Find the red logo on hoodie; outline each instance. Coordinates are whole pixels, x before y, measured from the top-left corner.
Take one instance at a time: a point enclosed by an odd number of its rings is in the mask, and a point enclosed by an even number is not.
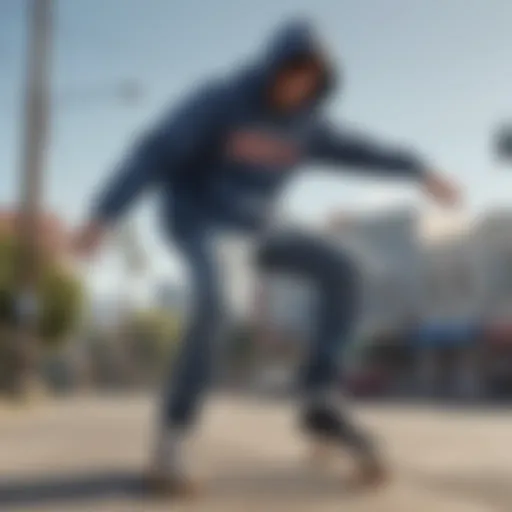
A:
[[[235,132],[228,138],[226,150],[229,157],[234,161],[245,164],[260,165],[264,167],[287,167],[297,163],[300,156],[298,147],[291,142],[272,134],[256,131],[244,130]]]

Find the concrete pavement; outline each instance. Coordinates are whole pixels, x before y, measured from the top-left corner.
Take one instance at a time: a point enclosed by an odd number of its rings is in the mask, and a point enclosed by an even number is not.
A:
[[[189,449],[194,471],[204,484],[204,494],[196,500],[187,502],[156,502],[145,497],[139,478],[146,464],[154,412],[147,397],[104,397],[76,398],[20,413],[0,417],[0,511],[96,512],[209,511],[332,511],[347,510],[357,512],[506,512],[512,509],[512,414],[496,412],[444,412],[425,408],[378,406],[357,407],[361,420],[382,436],[385,448],[394,465],[395,479],[387,488],[374,494],[354,495],[343,489],[343,473],[346,469],[341,456],[331,467],[317,469],[307,463],[307,448],[295,429],[293,408],[281,404],[225,398],[213,400],[206,412],[205,421]]]

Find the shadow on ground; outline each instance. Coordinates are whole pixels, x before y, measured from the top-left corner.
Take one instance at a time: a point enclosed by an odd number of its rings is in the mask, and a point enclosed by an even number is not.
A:
[[[34,477],[15,480],[0,480],[0,510],[24,510],[29,507],[46,506],[61,506],[69,503],[80,504],[90,503],[93,507],[97,502],[120,498],[138,501],[150,499],[140,473],[115,471],[72,474],[57,474],[50,477]],[[255,468],[239,470],[231,470],[208,479],[204,484],[204,497],[218,499],[234,499],[271,498],[278,501],[292,498],[302,500],[339,496],[350,494],[338,475],[319,474],[315,475],[287,467],[283,468],[265,469]]]
[[[50,477],[34,477],[15,480],[0,480],[0,510],[11,509],[18,506],[22,511],[26,507],[39,505],[58,504],[64,502],[84,502],[101,499],[105,499],[117,496],[127,496],[140,499],[144,494],[144,488],[140,474],[116,471],[102,472],[54,475]]]

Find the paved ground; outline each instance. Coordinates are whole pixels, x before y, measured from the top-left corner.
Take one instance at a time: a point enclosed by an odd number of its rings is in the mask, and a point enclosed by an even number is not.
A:
[[[101,397],[68,401],[18,414],[0,413],[0,511],[97,512],[208,511],[281,511],[428,512],[503,512],[512,510],[512,414],[484,412],[442,412],[424,409],[366,406],[358,410],[363,421],[380,432],[396,470],[396,480],[386,489],[372,495],[352,495],[343,489],[343,466],[316,470],[305,462],[305,446],[294,432],[292,410],[281,405],[223,399],[212,402],[204,427],[190,451],[205,486],[204,497],[189,503],[160,503],[149,500],[141,490],[138,477],[145,464],[152,415],[151,404],[143,397],[121,398]]]

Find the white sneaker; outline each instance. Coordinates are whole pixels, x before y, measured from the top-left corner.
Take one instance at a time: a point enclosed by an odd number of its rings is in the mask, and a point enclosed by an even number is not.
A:
[[[149,474],[149,484],[151,489],[160,494],[187,496],[195,493],[196,489],[196,485],[188,476],[186,472],[184,463],[185,433],[178,429],[166,428],[159,432],[157,437]]]

